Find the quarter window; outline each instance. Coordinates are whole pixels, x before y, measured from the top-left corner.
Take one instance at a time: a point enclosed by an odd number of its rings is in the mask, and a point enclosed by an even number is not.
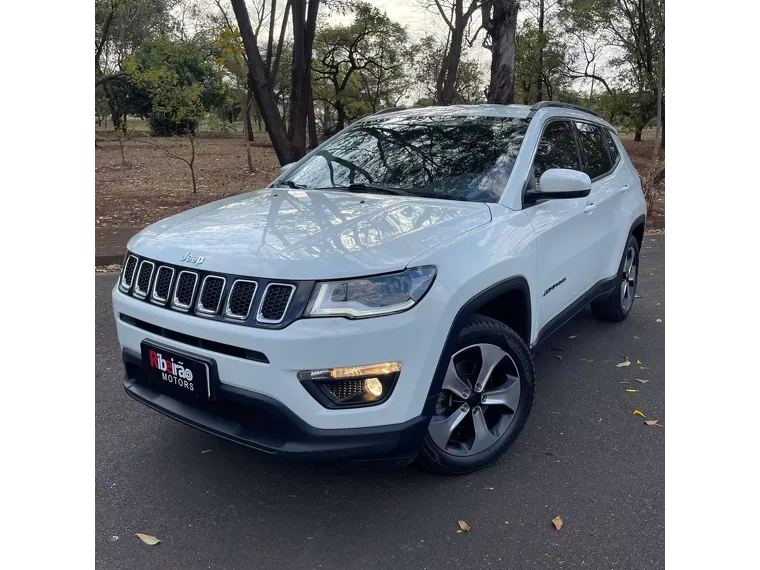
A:
[[[579,154],[572,126],[568,121],[556,121],[548,124],[545,129],[538,146],[533,166],[534,183],[537,188],[541,176],[545,171],[554,168],[581,170]]]
[[[581,146],[585,160],[585,166],[584,170],[592,180],[605,174],[611,170],[612,164],[608,151],[608,143],[601,128],[590,123],[576,122],[576,126],[578,131]]]
[[[612,164],[613,166],[617,163],[619,156],[619,152],[615,142],[613,136],[609,131],[605,130],[604,133],[608,143],[608,147]]]

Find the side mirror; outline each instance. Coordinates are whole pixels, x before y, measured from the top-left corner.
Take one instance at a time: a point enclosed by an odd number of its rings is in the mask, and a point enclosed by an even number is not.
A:
[[[585,173],[576,170],[568,169],[549,169],[542,174],[539,181],[539,185],[540,191],[527,191],[525,197],[527,202],[533,202],[544,199],[565,199],[580,198],[588,196],[591,190],[591,181],[589,176]]]

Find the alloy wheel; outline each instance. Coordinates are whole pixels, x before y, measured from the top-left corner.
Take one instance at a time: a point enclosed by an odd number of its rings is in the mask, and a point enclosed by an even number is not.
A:
[[[628,311],[632,306],[635,295],[637,276],[636,252],[633,247],[629,247],[623,265],[623,273],[621,287],[621,304],[624,311]]]

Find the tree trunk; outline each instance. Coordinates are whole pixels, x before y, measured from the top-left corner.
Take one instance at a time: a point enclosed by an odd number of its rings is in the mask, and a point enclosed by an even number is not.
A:
[[[517,0],[493,0],[493,13],[487,29],[492,41],[491,81],[488,90],[488,102],[498,104],[514,104],[514,84],[515,48],[517,13],[519,4]]]
[[[246,137],[248,142],[253,142],[253,136],[251,118],[251,110],[253,98],[252,92],[249,87],[246,93],[246,100],[244,106],[244,127],[246,131]]]
[[[318,142],[315,114],[314,103],[312,89],[310,83],[309,87],[308,108],[308,120],[309,142],[309,149],[313,149],[317,147],[319,143]]]
[[[281,165],[292,162],[301,156],[288,138],[284,123],[279,112],[271,85],[268,82],[268,74],[257,45],[256,38],[252,28],[245,0],[231,0],[236,17],[247,56],[249,71],[252,81],[253,93],[262,116],[276,154]]]
[[[642,126],[636,124],[635,129],[634,141],[639,142],[642,140],[642,130],[643,130]]]
[[[662,110],[662,114],[661,118],[662,122],[661,127],[661,134],[660,145],[663,150],[665,147],[665,107],[664,98],[663,96]]]
[[[439,75],[439,81],[441,86],[437,104],[444,105],[453,105],[456,94],[456,87],[458,70],[461,59],[462,45],[464,34],[465,23],[459,18],[451,35],[451,41],[448,51],[444,57]]]
[[[251,150],[251,143],[253,139],[251,131],[250,114],[250,108],[252,101],[249,93],[249,97],[244,107],[245,120],[244,122],[245,138],[248,172],[251,175],[254,171]]]
[[[335,106],[337,115],[337,132],[341,131],[345,128],[346,116],[346,110],[344,105],[341,101],[337,101]]]
[[[193,189],[193,193],[196,194],[197,190],[196,177],[194,169],[195,155],[196,157],[195,151],[194,140],[194,136],[189,136],[192,151],[191,158],[188,163],[191,173]]]
[[[307,73],[305,46],[305,22],[306,0],[292,0],[293,46],[293,57],[292,80],[290,100],[290,117],[288,130],[297,158],[302,157],[305,153],[305,140],[307,113],[306,105],[307,85],[305,80]]]
[[[539,102],[543,100],[543,67],[544,45],[544,41],[543,37],[545,20],[545,9],[544,0],[539,0],[538,33],[538,65],[537,88],[537,101]]]

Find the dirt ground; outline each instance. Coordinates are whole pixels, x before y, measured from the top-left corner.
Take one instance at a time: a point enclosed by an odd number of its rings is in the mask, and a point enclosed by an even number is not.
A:
[[[271,147],[260,145],[252,148],[255,172],[249,175],[247,171],[245,146],[241,137],[220,138],[204,137],[196,139],[196,161],[197,193],[193,194],[189,167],[180,160],[170,158],[164,150],[140,140],[124,140],[124,166],[122,162],[119,144],[116,140],[98,141],[95,151],[95,227],[144,226],[184,210],[229,196],[266,186],[279,174],[279,164]],[[648,167],[652,151],[652,141],[635,142],[624,140],[626,148],[639,172],[644,173]],[[150,139],[175,154],[190,158],[190,147],[187,141],[172,141],[165,139]],[[664,194],[656,209],[651,218],[664,217]]]

